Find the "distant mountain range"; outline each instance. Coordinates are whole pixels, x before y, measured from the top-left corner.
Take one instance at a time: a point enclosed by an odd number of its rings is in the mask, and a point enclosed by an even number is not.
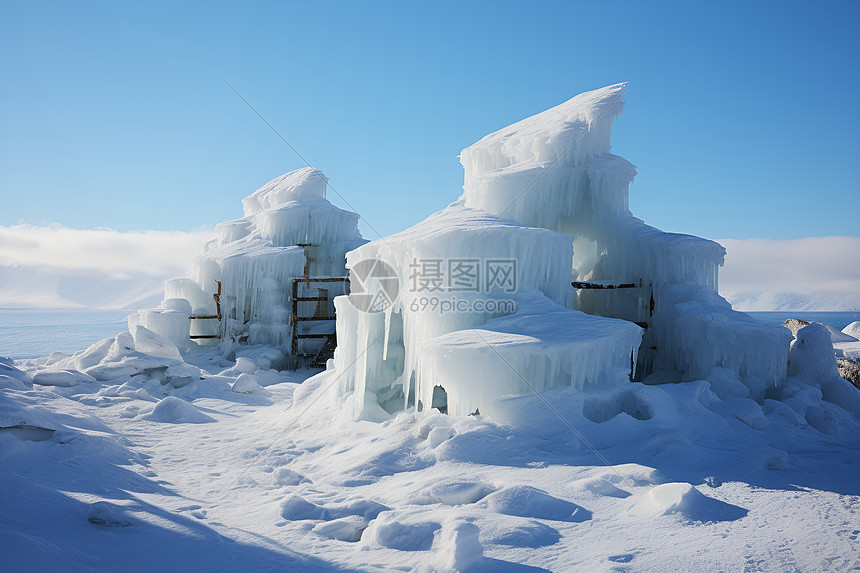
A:
[[[860,293],[855,294],[829,293],[804,294],[784,292],[754,291],[749,292],[721,293],[733,306],[736,310],[747,311],[823,311],[846,312],[860,310]]]

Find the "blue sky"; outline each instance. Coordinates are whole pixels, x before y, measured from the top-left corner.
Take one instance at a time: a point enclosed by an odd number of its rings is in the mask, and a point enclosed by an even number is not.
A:
[[[625,2],[481,3],[272,2],[237,5],[215,3],[3,2],[0,11],[0,225],[57,223],[74,228],[109,227],[120,230],[188,230],[241,216],[241,199],[273,177],[304,165],[224,83],[227,79],[302,154],[331,178],[332,185],[381,234],[391,234],[419,221],[459,197],[463,177],[457,153],[486,134],[589,90],[625,80],[630,82],[625,115],[616,122],[612,149],[638,166],[639,175],[631,190],[631,210],[653,226],[714,238],[794,238],[831,235],[860,236],[860,2],[782,2],[660,3]],[[330,191],[332,202],[347,206]]]

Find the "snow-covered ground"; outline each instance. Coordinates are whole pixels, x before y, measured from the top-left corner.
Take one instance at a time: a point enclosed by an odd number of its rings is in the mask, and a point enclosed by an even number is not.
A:
[[[126,350],[88,369],[101,382],[67,367],[86,364],[106,352],[104,348],[70,358],[61,355],[0,366],[0,426],[26,425],[49,429],[0,430],[0,527],[3,567],[13,571],[290,571],[309,570],[624,571],[731,570],[735,571],[844,570],[860,567],[860,425],[855,415],[828,401],[818,402],[817,418],[798,414],[799,396],[757,403],[734,393],[741,389],[715,381],[657,385],[634,384],[602,390],[553,389],[542,394],[555,411],[535,395],[508,399],[498,419],[405,411],[385,423],[355,422],[336,396],[337,371],[287,372],[257,368],[268,364],[266,348],[245,349],[236,364],[212,350],[191,354],[184,362]],[[130,337],[121,335],[111,345],[128,344]],[[791,377],[785,387],[803,385]]]
[[[713,241],[651,228],[628,210],[628,189],[637,169],[609,150],[612,121],[622,112],[625,83],[586,93],[487,136],[461,152],[465,181],[463,198],[401,233],[368,243],[358,235],[358,215],[335,207],[325,198],[327,178],[311,166],[277,177],[243,201],[243,217],[217,225],[216,236],[193,261],[191,276],[168,280],[161,305],[128,316],[128,330],[79,352],[23,361],[0,360],[0,537],[4,567],[18,571],[291,571],[295,570],[432,571],[825,571],[860,569],[860,393],[838,371],[834,350],[849,358],[859,344],[856,321],[841,332],[819,323],[788,321],[789,328],[762,324],[732,309],[715,291],[725,249]],[[329,337],[310,323],[328,321],[336,309],[337,350],[324,371],[280,371],[301,363],[300,336]],[[427,292],[448,293],[448,308],[430,303]],[[197,345],[219,339],[217,349]]]

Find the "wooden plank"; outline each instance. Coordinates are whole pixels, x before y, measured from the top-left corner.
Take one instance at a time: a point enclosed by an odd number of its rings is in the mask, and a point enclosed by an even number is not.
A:
[[[334,317],[321,318],[319,317],[304,317],[298,316],[299,306],[298,302],[327,302],[330,298],[319,296],[315,297],[305,296],[299,296],[299,284],[304,283],[309,290],[311,287],[311,283],[334,283],[338,282],[349,283],[349,277],[309,277],[307,276],[299,278],[292,278],[292,291],[291,304],[292,308],[291,321],[291,352],[293,356],[317,356],[314,354],[299,354],[299,339],[328,338],[332,334],[299,334],[299,322],[322,321],[334,321]]]
[[[325,368],[328,359],[333,358],[335,349],[337,345],[336,331],[328,336],[326,342],[314,358],[310,361],[310,366],[313,367]]]
[[[639,285],[632,283],[610,284],[588,282],[574,281],[571,283],[574,288],[581,289],[609,289],[632,288],[639,288]]]
[[[291,326],[291,332],[292,336],[291,345],[291,355],[298,355],[298,326],[297,321],[298,301],[296,300],[298,297],[298,283],[295,278],[292,283],[292,303]]]
[[[293,279],[294,282],[307,283],[315,283],[338,282],[348,282],[350,278],[346,277],[305,277]]]

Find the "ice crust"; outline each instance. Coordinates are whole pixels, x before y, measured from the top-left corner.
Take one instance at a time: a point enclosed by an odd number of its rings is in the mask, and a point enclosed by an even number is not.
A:
[[[381,421],[403,408],[439,409],[454,414],[489,413],[500,396],[523,394],[559,386],[616,386],[634,378],[676,382],[714,377],[722,380],[723,391],[761,399],[785,380],[791,334],[786,329],[761,325],[735,310],[716,293],[719,267],[724,263],[725,249],[716,242],[688,235],[663,232],[634,217],[628,209],[628,192],[637,168],[609,150],[612,123],[623,112],[624,83],[581,94],[560,105],[495,132],[460,153],[465,179],[461,199],[408,230],[367,244],[347,254],[347,266],[352,271],[368,260],[382,260],[399,274],[400,296],[384,313],[358,311],[345,296],[336,300],[339,346],[335,355],[340,392],[356,418]],[[515,292],[456,293],[459,300],[513,301],[514,305],[501,312],[436,312],[417,305],[429,295],[409,287],[413,264],[419,260],[516,259],[518,284]],[[634,284],[635,288],[575,291],[570,280],[610,284]],[[633,322],[648,326],[644,332]]]
[[[290,354],[292,279],[304,277],[346,276],[345,253],[365,242],[358,231],[358,215],[335,207],[326,198],[325,191],[328,179],[321,171],[308,167],[287,173],[269,182],[242,201],[244,214],[242,218],[216,225],[216,236],[193,261],[191,277],[171,279],[165,283],[165,300],[158,309],[144,310],[129,319],[130,330],[140,325],[170,340],[184,353],[195,347],[189,335],[219,335],[228,354],[236,342],[254,345],[269,345],[279,348],[285,356]],[[207,319],[188,320],[189,315],[215,316],[218,310],[214,296],[221,282],[220,308],[223,320]],[[330,299],[344,292],[342,283],[326,283]],[[316,289],[303,287],[300,296],[320,296]],[[310,303],[302,302],[302,310],[314,311]],[[330,315],[335,310],[329,301]]]
[[[433,390],[437,384],[447,389],[448,414],[465,415],[478,411],[492,416],[496,398],[504,396],[526,394],[560,386],[570,386],[580,389],[611,383],[627,382],[631,364],[641,339],[642,329],[630,322],[608,318],[593,317],[577,311],[560,308],[536,292],[533,300],[523,303],[515,314],[493,319],[478,328],[460,330],[429,340],[419,347],[419,379],[433,382],[418,386],[417,395],[423,404],[432,405]]]
[[[354,395],[355,416],[370,419],[384,419],[391,413],[416,404],[414,396],[431,397],[434,385],[431,372],[422,370],[418,356],[427,349],[424,342],[449,333],[479,326],[506,313],[500,312],[461,312],[443,313],[417,304],[429,294],[410,287],[409,268],[414,261],[453,258],[475,258],[474,243],[486,237],[480,253],[485,259],[516,259],[517,293],[505,293],[500,287],[488,293],[457,292],[457,298],[468,303],[481,299],[526,301],[536,295],[552,300],[551,308],[561,311],[571,302],[572,290],[568,287],[572,247],[569,236],[543,229],[525,227],[513,221],[501,220],[481,210],[466,207],[459,201],[422,222],[398,234],[366,244],[347,254],[347,265],[351,268],[366,260],[383,260],[400,275],[399,296],[385,312],[369,313],[357,309],[347,296],[336,298],[338,340],[342,340],[335,354],[335,367],[346,374],[341,379],[340,387],[343,397]]]

